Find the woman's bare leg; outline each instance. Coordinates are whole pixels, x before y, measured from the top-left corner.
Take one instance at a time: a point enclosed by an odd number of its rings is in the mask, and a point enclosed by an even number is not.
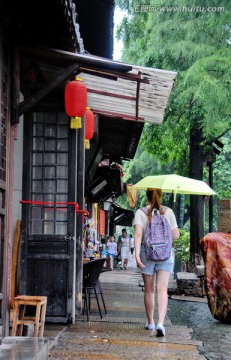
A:
[[[114,266],[114,261],[113,256],[110,256],[110,266],[112,270]]]
[[[165,317],[166,315],[168,304],[168,285],[170,277],[170,273],[166,271],[162,270],[158,270],[156,274],[156,283],[157,291],[158,311],[158,323],[164,324]]]
[[[155,296],[155,275],[148,275],[142,274],[144,282],[144,302],[147,319],[148,324],[153,324],[154,322],[154,316]]]

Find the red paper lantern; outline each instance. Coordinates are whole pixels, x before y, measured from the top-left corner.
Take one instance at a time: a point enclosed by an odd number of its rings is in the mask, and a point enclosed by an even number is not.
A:
[[[85,148],[88,149],[90,148],[90,140],[93,138],[95,130],[95,119],[94,114],[90,109],[90,107],[88,107],[86,108],[85,117]]]
[[[81,78],[76,77],[75,80],[71,81],[66,85],[65,90],[65,110],[67,114],[67,115],[71,117],[71,125],[70,123],[71,128],[81,128],[81,117],[85,115],[86,110],[87,100],[87,89],[85,84],[83,83]]]

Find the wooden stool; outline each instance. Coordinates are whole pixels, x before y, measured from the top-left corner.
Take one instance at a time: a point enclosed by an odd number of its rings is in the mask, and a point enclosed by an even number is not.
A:
[[[14,310],[13,317],[12,332],[12,336],[22,336],[23,330],[23,325],[34,325],[34,332],[33,336],[35,337],[40,336],[38,337],[43,337],[44,328],[45,322],[45,318],[47,302],[47,296],[32,296],[22,295],[14,298]],[[27,315],[26,310],[26,306],[35,307],[35,315]]]

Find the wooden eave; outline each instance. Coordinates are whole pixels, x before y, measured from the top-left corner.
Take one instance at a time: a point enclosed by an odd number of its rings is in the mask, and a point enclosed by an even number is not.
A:
[[[20,47],[19,50],[20,58],[26,57],[37,63],[45,80],[45,85],[39,90],[39,94],[33,94],[32,99],[26,99],[27,106],[20,104],[18,110],[19,114],[33,106],[49,92],[58,87],[63,87],[67,81],[73,79],[76,74],[83,78],[88,90],[88,104],[94,112],[100,115],[107,116],[116,117],[128,120],[156,123],[160,124],[163,120],[164,114],[169,96],[175,79],[176,73],[172,72],[126,64],[107,59],[94,56],[72,53],[55,49],[42,48]]]

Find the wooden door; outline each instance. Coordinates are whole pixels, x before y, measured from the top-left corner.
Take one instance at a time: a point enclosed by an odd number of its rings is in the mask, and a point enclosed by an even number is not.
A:
[[[75,231],[76,225],[75,201],[76,195],[76,151],[71,151],[75,146],[75,132],[69,132],[69,119],[65,113],[38,112],[25,115],[24,132],[24,145],[23,196],[21,258],[20,294],[33,295],[43,295],[48,297],[46,321],[57,322],[72,322],[75,315],[75,279],[76,239]]]

